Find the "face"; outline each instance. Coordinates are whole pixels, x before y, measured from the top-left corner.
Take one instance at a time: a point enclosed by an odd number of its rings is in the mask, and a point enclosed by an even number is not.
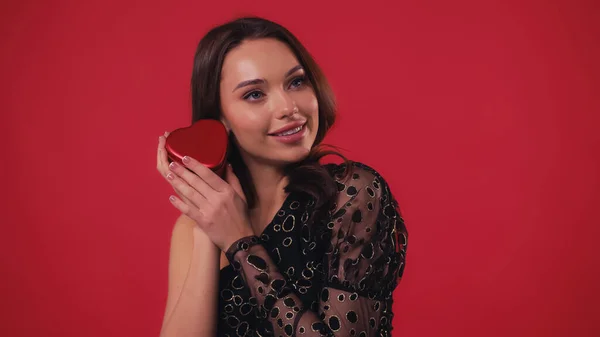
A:
[[[253,161],[265,164],[278,166],[299,161],[307,156],[315,140],[318,127],[318,102],[314,91],[303,69],[291,50],[286,44],[274,39],[245,40],[227,54],[224,60],[220,85],[222,120],[228,130],[232,132],[245,162]]]

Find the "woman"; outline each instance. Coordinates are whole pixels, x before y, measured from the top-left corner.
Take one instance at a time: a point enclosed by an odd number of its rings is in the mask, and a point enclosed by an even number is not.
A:
[[[173,228],[170,257],[168,298],[161,336],[387,336],[392,328],[392,294],[403,272],[407,233],[396,202],[383,178],[373,169],[363,164],[345,159],[343,164],[320,164],[318,159],[327,154],[340,154],[322,149],[321,141],[335,120],[335,107],[332,93],[318,66],[302,45],[288,30],[273,22],[258,18],[241,18],[213,29],[200,41],[195,57],[191,83],[193,122],[205,118],[221,120],[229,133],[232,146],[225,178],[221,178],[192,158],[185,158],[184,163],[195,175],[180,165],[168,164],[164,148],[166,134],[158,139],[158,170],[174,188],[178,196],[170,196],[171,202],[182,214]]]

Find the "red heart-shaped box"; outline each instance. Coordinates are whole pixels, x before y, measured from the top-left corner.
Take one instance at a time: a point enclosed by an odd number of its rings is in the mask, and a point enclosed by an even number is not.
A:
[[[165,146],[168,156],[169,161],[174,161],[183,165],[182,159],[185,155],[197,160],[212,170],[220,176],[224,177],[228,146],[228,135],[224,125],[219,120],[207,119],[195,121],[191,126],[177,129],[171,132],[167,137]]]

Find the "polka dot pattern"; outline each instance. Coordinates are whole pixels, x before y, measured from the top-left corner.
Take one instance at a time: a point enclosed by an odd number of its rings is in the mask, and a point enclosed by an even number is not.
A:
[[[229,265],[220,271],[218,336],[390,336],[392,318],[392,294],[403,274],[408,235],[396,201],[393,197],[387,184],[377,171],[361,163],[353,162],[350,175],[342,178],[343,165],[328,164],[324,165],[336,181],[338,193],[327,216],[321,219],[313,219],[315,199],[306,193],[291,192],[275,217],[260,235],[241,239],[228,250]]]

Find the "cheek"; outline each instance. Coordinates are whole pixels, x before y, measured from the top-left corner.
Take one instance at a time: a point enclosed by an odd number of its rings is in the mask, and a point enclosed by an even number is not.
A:
[[[265,119],[265,113],[243,102],[240,104],[230,104],[225,107],[224,105],[223,113],[236,137],[241,140],[244,139],[259,137],[263,135],[268,131],[269,121]]]
[[[310,116],[314,118],[318,115],[318,103],[317,99],[315,95],[312,91],[308,91],[299,96],[296,102],[298,106],[299,110]]]

